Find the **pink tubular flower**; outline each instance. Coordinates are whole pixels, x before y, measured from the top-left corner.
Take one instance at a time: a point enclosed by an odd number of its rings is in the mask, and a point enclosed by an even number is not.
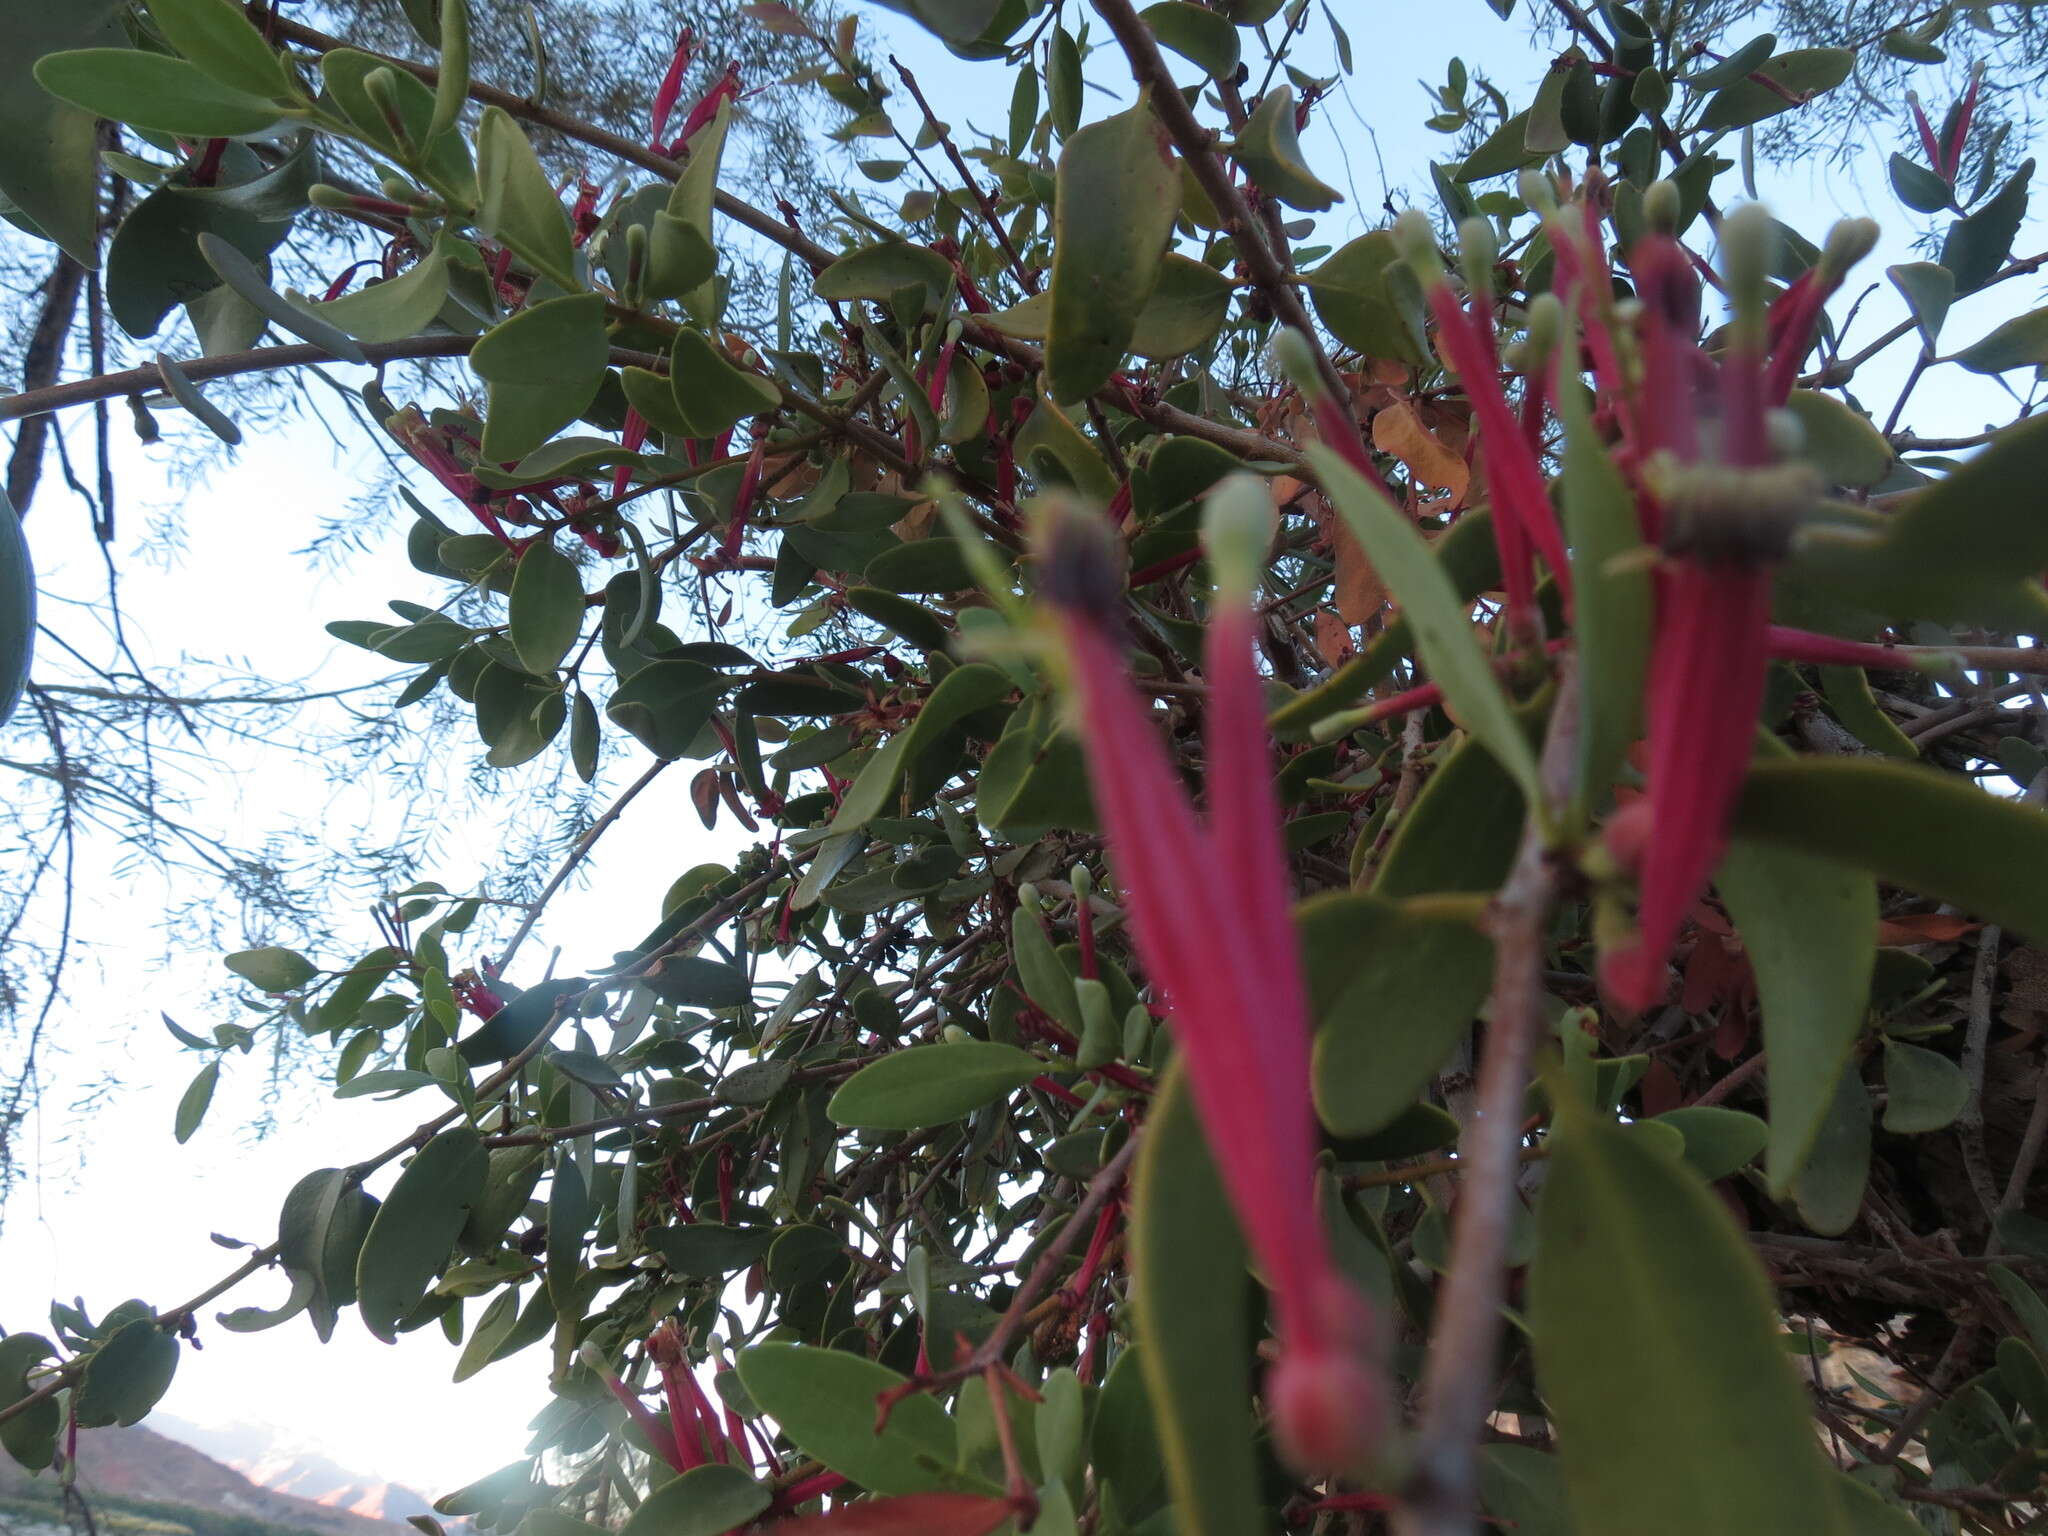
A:
[[[1435,286],[1429,297],[1445,359],[1459,376],[1479,426],[1481,451],[1506,584],[1511,595],[1519,592],[1521,609],[1533,601],[1533,579],[1528,566],[1531,550],[1540,551],[1562,590],[1569,593],[1569,567],[1562,538],[1546,489],[1546,481],[1524,427],[1511,410],[1501,387],[1491,326],[1463,307],[1447,281]]]
[[[645,446],[650,434],[650,424],[635,409],[628,407],[621,435],[621,446],[627,453],[638,453]],[[614,468],[610,496],[615,501],[624,495],[632,473],[632,465],[623,462]]]
[[[659,152],[668,120],[679,97],[682,78],[694,56],[695,42],[693,29],[684,26],[680,33],[670,61],[658,86],[652,103],[649,148]]]
[[[672,158],[680,156],[696,133],[714,120],[722,103],[729,99],[737,99],[741,93],[741,81],[738,64],[732,61],[710,89],[692,105],[677,136],[664,151]]]
[[[1638,937],[1603,956],[1600,979],[1615,1004],[1639,1012],[1664,995],[1666,958],[1723,852],[1728,818],[1748,768],[1774,638],[1770,617],[1773,568],[1818,486],[1803,466],[1777,464],[1767,417],[1792,386],[1786,359],[1802,357],[1823,304],[1848,266],[1867,250],[1872,232],[1864,223],[1839,225],[1806,287],[1787,290],[1783,312],[1764,305],[1766,220],[1747,208],[1724,221],[1722,236],[1734,313],[1718,363],[1699,351],[1699,288],[1684,250],[1670,235],[1648,235],[1629,255],[1643,309],[1639,339],[1643,384],[1634,455],[1656,497],[1644,531],[1663,546],[1647,699],[1646,840],[1642,849]]]
[[[1091,782],[1121,882],[1137,953],[1171,1018],[1196,1106],[1225,1188],[1273,1300],[1281,1353],[1265,1384],[1279,1443],[1294,1464],[1310,1471],[1353,1471],[1372,1454],[1384,1417],[1382,1390],[1373,1365],[1377,1330],[1369,1307],[1336,1270],[1313,1193],[1318,1134],[1309,1092],[1310,1027],[1253,643],[1251,600],[1270,540],[1273,514],[1267,491],[1251,477],[1235,477],[1210,496],[1204,536],[1220,585],[1205,643],[1208,821],[1202,824],[1126,670],[1106,521],[1077,513],[1055,518],[1045,548],[1044,590],[1055,608],[1085,729]]]

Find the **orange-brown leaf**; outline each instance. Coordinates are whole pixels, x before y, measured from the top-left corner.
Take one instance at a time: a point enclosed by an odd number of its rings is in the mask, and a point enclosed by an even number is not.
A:
[[[1417,485],[1448,489],[1450,506],[1461,504],[1468,490],[1469,470],[1463,459],[1425,426],[1414,402],[1400,399],[1378,412],[1373,419],[1374,446],[1402,461]]]

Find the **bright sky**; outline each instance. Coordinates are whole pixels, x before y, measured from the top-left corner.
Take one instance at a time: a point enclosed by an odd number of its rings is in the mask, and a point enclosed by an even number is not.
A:
[[[113,868],[114,848],[91,848],[82,926],[101,938],[126,932],[77,974],[52,1026],[64,1049],[63,1083],[104,1075],[123,1085],[85,1121],[67,1114],[62,1090],[38,1125],[40,1177],[15,1198],[0,1239],[0,1319],[10,1328],[42,1328],[49,1298],[82,1295],[95,1314],[136,1293],[161,1306],[189,1296],[236,1263],[206,1232],[268,1242],[283,1195],[300,1174],[387,1146],[435,1110],[423,1095],[390,1104],[326,1099],[318,1083],[282,1085],[281,1129],[258,1144],[236,1134],[272,1091],[259,1056],[231,1061],[204,1129],[183,1149],[170,1138],[174,1107],[196,1063],[156,1022],[159,1008],[202,1030],[215,1021],[201,1001],[220,976],[211,951],[173,957],[153,918],[166,892]],[[155,657],[249,658],[260,672],[331,688],[378,675],[376,663],[322,633],[325,621],[381,614],[387,597],[435,600],[403,556],[405,515],[395,504],[368,552],[323,575],[298,555],[322,519],[343,510],[368,450],[340,451],[312,424],[251,441],[190,492],[169,474],[173,450],[136,447],[117,420],[124,512],[119,550],[128,616]],[[409,1484],[430,1498],[515,1458],[546,1387],[538,1349],[451,1386],[454,1351],[436,1332],[381,1346],[350,1316],[324,1348],[301,1320],[255,1336],[204,1328],[205,1353],[187,1359],[163,1407],[202,1425],[288,1416],[285,1427],[356,1471]],[[1363,72],[1306,136],[1311,163],[1351,195],[1314,238],[1332,246],[1380,215],[1382,158],[1395,183],[1421,187],[1424,157],[1445,143],[1418,125],[1429,109],[1415,80],[1441,81],[1452,45],[1516,96],[1545,65],[1481,0],[1440,0],[1426,7],[1338,4]],[[670,879],[721,851],[723,839],[702,832],[679,771],[640,800],[595,860],[600,893],[565,891],[527,958],[562,944],[565,969],[615,948],[619,928],[644,929]],[[245,751],[222,761],[219,792],[202,812],[268,823],[290,813],[326,816],[336,826],[389,816],[392,801],[369,779],[338,795],[315,768]],[[863,4],[862,20],[911,66],[939,112],[956,125],[1003,131],[1010,81],[999,65],[965,65],[894,13]],[[1875,210],[1890,227],[1865,276],[1881,285],[1857,330],[1866,339],[1902,312],[1880,268],[1909,258],[1902,213],[1880,186],[1880,153],[1864,171],[1866,200],[1830,195],[1818,166],[1773,176],[1765,189],[1812,236],[1833,215]],[[94,599],[102,577],[83,520],[52,475],[27,525],[47,590]],[[1921,431],[1969,431],[2001,412],[2002,391],[1950,368],[1907,417]],[[2034,296],[2003,291],[1958,305],[1945,338],[1960,346]],[[418,874],[462,889],[491,866],[454,825],[443,860]],[[174,518],[186,547],[167,563],[151,558],[149,526]],[[1131,89],[1120,60],[1102,53],[1089,73],[1124,100]],[[276,1304],[285,1290],[274,1276],[225,1304]],[[1378,155],[1359,121],[1360,112],[1379,126]],[[1091,117],[1111,101],[1091,92]]]

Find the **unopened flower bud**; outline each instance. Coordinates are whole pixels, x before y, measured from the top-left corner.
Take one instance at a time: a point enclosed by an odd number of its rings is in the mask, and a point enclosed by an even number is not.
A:
[[[1493,272],[1498,259],[1498,242],[1491,221],[1482,216],[1475,216],[1461,221],[1458,227],[1460,266],[1469,293],[1475,301],[1490,302],[1493,294]]]
[[[369,71],[362,79],[362,88],[386,126],[402,156],[410,153],[415,146],[399,100],[396,73],[388,64]]]
[[[1724,282],[1731,308],[1734,336],[1738,343],[1761,350],[1765,336],[1769,301],[1769,271],[1778,236],[1772,218],[1760,204],[1748,203],[1724,216],[1719,233]]]
[[[1653,232],[1668,235],[1676,235],[1682,211],[1681,195],[1675,183],[1668,180],[1658,180],[1651,185],[1643,194],[1643,212],[1646,225]]]
[[[1069,880],[1078,908],[1086,905],[1092,897],[1094,889],[1093,877],[1084,864],[1076,863],[1070,869]]]
[[[1288,381],[1304,392],[1319,394],[1323,388],[1312,344],[1302,333],[1292,328],[1283,328],[1275,338],[1272,348],[1274,361]]]
[[[1533,377],[1544,370],[1555,353],[1565,328],[1566,316],[1561,302],[1553,292],[1543,292],[1530,301],[1527,312],[1525,339],[1521,344],[1517,365],[1525,375]]]
[[[1244,472],[1229,476],[1205,497],[1201,538],[1219,603],[1240,604],[1249,602],[1263,578],[1277,523],[1270,493],[1258,477]]]
[[[1559,206],[1555,185],[1548,173],[1536,167],[1526,167],[1517,174],[1517,187],[1520,198],[1532,211],[1545,218],[1556,212]]]
[[[1434,231],[1427,217],[1419,211],[1411,208],[1402,212],[1392,225],[1391,232],[1402,257],[1426,290],[1444,281],[1442,257],[1437,245]]]
[[[1868,218],[1850,218],[1838,221],[1830,230],[1823,247],[1819,265],[1820,276],[1825,283],[1838,284],[1847,271],[1869,255],[1879,239],[1880,227],[1875,220]]]

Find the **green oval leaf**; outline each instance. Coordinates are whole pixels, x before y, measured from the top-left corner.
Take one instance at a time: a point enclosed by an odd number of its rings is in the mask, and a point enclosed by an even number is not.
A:
[[[702,332],[686,328],[677,334],[672,345],[669,385],[678,411],[691,436],[712,438],[744,419],[773,409],[780,403],[780,392],[768,379],[739,367]]]
[[[609,353],[601,294],[564,295],[521,310],[486,333],[471,351],[471,367],[489,385],[489,404],[481,446],[482,457],[496,461],[518,461],[587,410],[604,379]]]
[[[395,341],[423,332],[440,314],[448,296],[448,263],[440,243],[399,276],[374,283],[336,299],[305,305],[313,315],[357,340],[375,343]]]
[[[78,1424],[86,1427],[131,1426],[147,1416],[171,1384],[179,1359],[178,1340],[146,1316],[123,1324],[89,1356],[72,1408]]]
[[[1302,155],[1297,137],[1295,99],[1291,88],[1283,85],[1266,93],[1250,115],[1232,147],[1232,152],[1264,193],[1304,212],[1322,211],[1343,200],[1341,194],[1313,174]]]
[[[1887,275],[1906,302],[1920,330],[1927,349],[1932,353],[1956,290],[1954,274],[1936,263],[1926,261],[1892,265],[1886,268]]]
[[[2037,366],[2048,362],[2048,307],[2009,319],[1947,359],[1977,373],[1994,374],[2025,366]]]
[[[509,637],[523,668],[536,676],[551,676],[581,635],[585,606],[580,570],[575,563],[544,539],[525,548],[516,565],[509,597]]]
[[[1798,1381],[1777,1341],[1779,1322],[1769,1285],[1724,1208],[1696,1176],[1648,1138],[1592,1117],[1570,1094],[1557,1094],[1560,1121],[1537,1219],[1537,1250],[1530,1278],[1530,1320],[1540,1384],[1556,1428],[1575,1529],[1583,1536],[1726,1536],[1735,1531],[1842,1532],[1833,1489]]]
[[[770,1490],[735,1466],[713,1463],[694,1468],[653,1491],[620,1527],[620,1536],[719,1536],[747,1525],[771,1503]]]
[[[955,1471],[956,1437],[954,1423],[935,1399],[919,1392],[897,1402],[880,1434],[875,1433],[877,1397],[905,1384],[905,1378],[883,1366],[846,1352],[771,1342],[742,1352],[737,1367],[742,1382],[758,1406],[808,1455],[875,1493],[895,1494],[937,1489],[990,1490],[980,1479]]]
[[[1467,914],[1433,906],[1426,901],[1401,903],[1360,891],[1320,895],[1297,906],[1296,917],[1316,1027],[1313,1061],[1313,1090],[1319,1118],[1337,1136],[1365,1136],[1398,1121],[1432,1080],[1456,1043],[1471,1027],[1492,983],[1493,947]]]
[[[1026,1084],[1045,1070],[1045,1063],[1018,1048],[990,1041],[966,1041],[897,1050],[863,1067],[838,1088],[827,1105],[827,1114],[838,1125],[867,1130],[912,1130],[954,1121]]]
[[[1882,1121],[1884,1130],[1897,1134],[1920,1134],[1943,1129],[1955,1121],[1969,1099],[1970,1089],[1967,1076],[1951,1058],[1919,1046],[1895,1040],[1886,1042],[1884,1050],[1884,1076],[1888,1099]]]
[[[1164,1467],[1179,1531],[1185,1536],[1232,1536],[1267,1529],[1245,1379],[1253,1343],[1246,1323],[1250,1281],[1243,1239],[1220,1183],[1182,1072],[1173,1071],[1153,1100],[1134,1178],[1130,1220],[1139,1359],[1152,1406]],[[1108,1404],[1098,1410],[1097,1465],[1102,1466],[1102,1421]],[[1138,1490],[1119,1488],[1127,1498]]]
[[[36,617],[36,588],[31,557],[21,522],[5,490],[0,488],[0,727],[11,718],[26,688],[33,660]]]
[[[1793,109],[1806,97],[1823,93],[1847,81],[1855,62],[1854,50],[1846,48],[1812,48],[1789,51],[1766,60],[1742,78],[1724,86],[1714,94],[1700,118],[1699,127],[1709,131],[1745,127]]]
[[[2033,501],[2048,470],[2048,418],[2019,421],[1947,477],[1913,493],[1888,515],[1837,525],[1819,521],[1809,527],[1790,565],[1793,572],[1881,616],[2002,625],[2032,633],[2048,627],[2048,601],[2035,577],[2048,567],[2048,519],[2035,514]]]
[[[175,1113],[174,1134],[176,1141],[182,1145],[188,1141],[202,1123],[219,1078],[220,1062],[216,1060],[202,1067],[189,1084],[181,1097]]]
[[[1767,1123],[1753,1115],[1717,1106],[1687,1106],[1656,1116],[1654,1123],[1676,1128],[1684,1139],[1684,1160],[1703,1178],[1710,1181],[1722,1178],[1748,1164],[1764,1149],[1770,1133]]]
[[[226,967],[265,992],[282,993],[299,989],[318,974],[317,968],[293,950],[279,946],[269,946],[228,955],[224,960]]]
[[[476,137],[476,169],[480,198],[477,214],[477,228],[500,241],[563,287],[578,288],[568,217],[523,131],[509,113],[494,105],[483,108]]]
[[[909,286],[922,285],[926,309],[943,300],[950,291],[955,277],[950,262],[930,248],[905,241],[887,241],[861,248],[837,260],[818,274],[812,287],[819,298],[835,301],[867,300],[886,301]]]
[[[260,97],[222,85],[185,60],[131,48],[92,48],[48,55],[35,64],[35,79],[48,92],[95,115],[144,129],[194,138],[237,137],[259,134],[277,122],[280,110]]]
[[[1135,107],[1075,131],[1065,142],[1056,170],[1055,234],[1049,326],[1045,357],[1047,385],[1055,401],[1078,401],[1102,388],[1130,348],[1141,313],[1153,292],[1180,203],[1179,175],[1165,130],[1145,97]]]
[[[22,1466],[35,1472],[51,1465],[62,1425],[62,1408],[54,1394],[0,1424],[0,1445]],[[0,1407],[11,1406],[30,1394],[29,1369],[55,1356],[55,1347],[41,1335],[20,1331],[0,1340]]]
[[[1823,1125],[1866,1014],[1876,950],[1878,903],[1874,881],[1857,869],[1809,854],[1742,837],[1733,839],[1716,874],[1716,886],[1738,926],[1756,978],[1766,1047],[1770,1055],[1769,1094],[1771,1136],[1765,1168],[1772,1188],[1782,1196],[1804,1164]]]
[[[125,42],[117,0],[73,0],[63,5],[18,5],[8,11],[7,47],[0,50],[0,139],[9,149],[0,159],[0,193],[30,224],[88,270],[99,267],[100,176],[95,116],[49,94],[35,81],[34,68],[43,57],[62,50]]]
[[[241,10],[229,0],[148,0],[148,11],[160,31],[176,50],[219,85],[260,98],[295,100],[300,94],[281,60]]]
[[[666,1228],[646,1234],[646,1242],[676,1273],[693,1278],[713,1279],[747,1269],[764,1257],[778,1235],[779,1228],[733,1226],[700,1220],[694,1224]]]
[[[1138,13],[1160,43],[1222,81],[1234,75],[1242,55],[1236,28],[1226,17],[1185,0],[1159,0]]]
[[[1861,489],[1872,487],[1890,475],[1895,457],[1888,442],[1870,419],[1833,395],[1794,388],[1785,405],[1799,423],[1804,437],[1800,454],[1829,484]]]
[[[1235,285],[1228,276],[1206,263],[1168,251],[1160,264],[1157,282],[1140,312],[1128,344],[1130,352],[1160,362],[1197,351],[1209,344],[1226,320]]]
[[[1994,796],[1956,777],[1913,765],[1865,760],[1808,758],[1755,764],[1738,807],[1736,827],[1751,836],[1869,870],[1879,878],[1946,901],[2036,938],[2048,938],[2048,884],[2039,873],[2048,866],[2048,813]]]
[[[421,1303],[448,1260],[471,1209],[481,1197],[488,1172],[488,1153],[477,1133],[465,1125],[442,1132],[426,1144],[400,1176],[371,1223],[358,1258],[356,1275],[359,1310],[370,1333],[386,1342],[395,1342],[397,1324]]]

